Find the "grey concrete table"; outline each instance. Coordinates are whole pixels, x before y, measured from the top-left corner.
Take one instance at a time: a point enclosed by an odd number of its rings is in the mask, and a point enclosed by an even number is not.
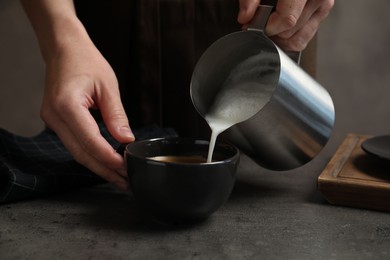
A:
[[[330,158],[326,156],[321,156],[305,166],[295,171],[278,173],[266,171],[256,165],[244,156],[239,169],[237,182],[229,201],[205,222],[191,227],[171,229],[159,227],[151,224],[141,217],[131,194],[121,192],[109,185],[103,185],[45,198],[4,205],[0,205],[0,259],[369,259],[390,259],[390,213],[334,206],[327,203],[316,189],[316,179]]]

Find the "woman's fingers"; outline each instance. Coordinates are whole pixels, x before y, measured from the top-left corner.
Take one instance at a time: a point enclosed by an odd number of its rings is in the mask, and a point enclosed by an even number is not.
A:
[[[274,36],[291,29],[296,26],[301,16],[302,12],[305,7],[307,0],[278,0],[275,10],[270,16],[267,23],[266,28],[266,34],[270,36]]]
[[[265,30],[266,34],[272,38],[279,46],[286,50],[293,51],[302,51],[314,36],[318,29],[320,24],[327,16],[333,7],[334,3],[334,0],[278,0],[274,11],[269,18]],[[240,0],[240,11],[238,17],[238,21],[245,26],[251,21],[256,10],[259,1],[253,0]]]
[[[94,102],[85,91],[70,91],[69,93],[58,95],[54,98],[50,95],[44,99],[41,114],[42,118],[53,131],[55,131],[65,146],[72,155],[76,161],[82,164],[98,175],[110,182],[116,183],[121,188],[127,187],[126,176],[126,171],[123,157],[117,153],[109,143],[104,139],[96,122],[90,113],[89,108],[94,106]],[[77,86],[82,89],[81,85]]]
[[[240,24],[244,25],[249,23],[252,19],[260,2],[260,0],[240,0],[239,3],[239,12],[238,17],[237,19]]]
[[[87,134],[87,136],[77,130],[77,126],[73,129],[69,129],[68,125],[61,120],[57,119],[52,122],[52,127],[59,137],[67,149],[72,155],[75,160],[89,169],[107,181],[115,184],[120,188],[126,190],[128,186],[126,178],[127,174],[123,166],[123,158],[113,150],[113,149],[102,136],[94,131],[94,130]],[[78,132],[75,135],[74,131]]]

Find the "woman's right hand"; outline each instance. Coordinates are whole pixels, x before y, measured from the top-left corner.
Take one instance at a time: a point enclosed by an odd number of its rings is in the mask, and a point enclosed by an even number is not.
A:
[[[282,48],[282,49],[292,51],[301,51],[306,48],[307,45],[317,32],[321,22],[326,18],[333,7],[335,0],[278,0],[275,7],[275,11],[269,17],[265,30],[266,34]],[[251,21],[259,4],[261,4],[261,0],[239,0],[240,5],[240,9],[237,20],[245,27]]]

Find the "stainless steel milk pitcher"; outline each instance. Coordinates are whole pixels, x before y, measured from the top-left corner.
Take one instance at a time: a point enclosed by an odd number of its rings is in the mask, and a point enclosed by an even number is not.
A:
[[[218,138],[226,138],[234,144],[244,153],[251,157],[262,167],[272,170],[289,170],[299,167],[313,159],[322,149],[330,138],[335,120],[334,105],[328,92],[304,71],[284,52],[271,40],[265,35],[264,29],[273,6],[265,6],[261,5],[251,25],[247,30],[226,35],[211,45],[200,58],[194,69],[191,82],[191,96],[194,106],[201,115],[205,117],[223,86],[227,84],[234,85],[234,88],[244,88],[249,84],[256,86],[255,93],[270,92],[269,98],[264,98],[258,101],[265,104],[249,118],[229,128]],[[241,105],[252,106],[244,100]]]

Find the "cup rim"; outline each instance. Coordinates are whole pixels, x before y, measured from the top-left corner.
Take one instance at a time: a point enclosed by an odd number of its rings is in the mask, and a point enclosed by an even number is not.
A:
[[[227,141],[216,141],[215,147],[219,146],[224,145],[228,147],[233,150],[233,155],[225,159],[216,161],[200,163],[175,162],[158,161],[150,158],[137,155],[130,151],[129,148],[134,145],[138,145],[144,143],[156,142],[164,140],[171,141],[175,140],[178,141],[191,141],[195,144],[202,144],[209,145],[209,141],[202,139],[197,138],[175,137],[160,137],[158,138],[154,138],[137,141],[129,143],[125,146],[125,154],[127,154],[134,158],[156,164],[173,165],[191,165],[196,166],[203,165],[201,166],[208,165],[212,165],[221,164],[236,160],[240,157],[240,152],[238,148],[233,144]]]

